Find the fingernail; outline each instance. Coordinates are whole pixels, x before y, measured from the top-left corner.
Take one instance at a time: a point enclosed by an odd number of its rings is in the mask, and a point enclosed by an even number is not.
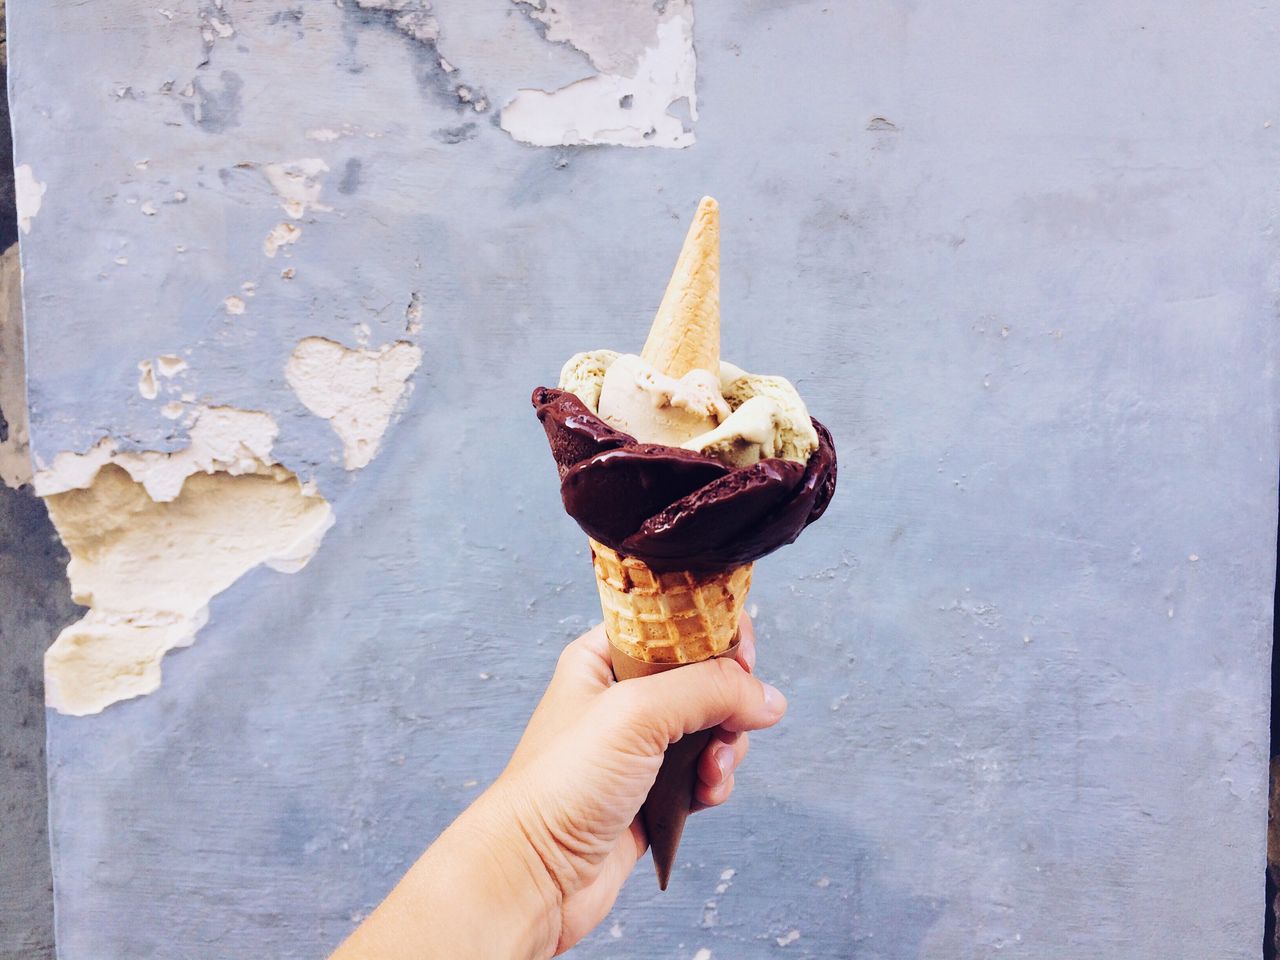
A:
[[[720,782],[724,781],[732,771],[733,765],[733,750],[727,745],[721,745],[714,750],[714,759],[720,774]]]
[[[756,654],[754,642],[746,641],[742,645],[742,657],[746,664],[748,672],[753,671],[756,661]]]
[[[764,703],[766,707],[771,713],[780,715],[785,709],[786,705],[786,699],[782,693],[778,689],[767,683],[762,683]]]

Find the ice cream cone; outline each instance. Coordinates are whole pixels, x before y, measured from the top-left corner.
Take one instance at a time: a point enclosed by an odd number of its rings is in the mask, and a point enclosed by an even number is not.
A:
[[[739,619],[751,585],[752,564],[746,564],[721,573],[700,574],[684,571],[658,573],[636,558],[624,557],[603,544],[589,540],[615,676],[620,681],[659,672],[719,656],[731,656],[736,648]],[[698,757],[710,738],[710,731],[702,731],[684,737],[667,750],[660,772],[641,810],[661,890],[666,889],[683,828],[692,804]]]
[[[678,380],[693,369],[707,370],[718,377],[720,353],[720,306],[719,301],[720,245],[719,209],[716,200],[704,196],[698,207],[687,234],[679,257],[641,353],[642,359],[656,369]]]
[[[738,622],[751,584],[752,564],[745,564],[722,572],[702,574],[689,571],[657,572],[635,557],[625,557],[603,544],[590,539],[594,567],[616,679],[621,681],[732,653],[737,641]],[[720,378],[719,245],[719,207],[714,199],[704,196],[698,207],[640,357],[655,370],[679,380],[692,370],[704,370]],[[709,730],[687,735],[668,748],[660,772],[641,810],[661,889],[666,889],[682,830],[692,804],[698,757],[711,736]]]

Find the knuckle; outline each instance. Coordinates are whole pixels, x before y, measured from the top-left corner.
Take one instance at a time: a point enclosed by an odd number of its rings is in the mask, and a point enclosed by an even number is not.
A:
[[[717,698],[727,709],[736,705],[742,697],[742,684],[745,674],[741,667],[734,661],[724,658],[720,658],[713,661],[714,667],[711,676]]]

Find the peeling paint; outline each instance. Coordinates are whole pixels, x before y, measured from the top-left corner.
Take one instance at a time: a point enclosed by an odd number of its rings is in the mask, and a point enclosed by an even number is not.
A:
[[[34,479],[35,492],[42,497],[88,486],[102,465],[113,463],[125,469],[133,479],[143,485],[149,497],[157,501],[172,500],[177,496],[186,478],[196,473],[224,472],[233,475],[252,473],[275,464],[270,454],[279,428],[267,413],[222,406],[199,407],[190,430],[188,447],[177,452],[121,451],[116,439],[105,437],[86,453],[63,452],[58,454],[50,465],[39,464]]]
[[[286,365],[285,372],[288,383],[301,402],[314,414],[328,420],[343,443],[345,469],[361,469],[374,459],[397,405],[409,387],[408,380],[421,362],[422,352],[417,346],[404,340],[386,344],[376,350],[350,349],[326,338],[310,337],[298,342]]]
[[[263,242],[263,252],[268,257],[274,257],[281,248],[295,243],[301,236],[301,228],[286,222],[281,222],[271,230]]]
[[[121,467],[108,463],[95,472],[88,486],[46,497],[49,514],[72,559],[67,567],[74,601],[91,607],[83,619],[63,629],[45,655],[46,704],[63,713],[80,716],[96,713],[115,702],[153,692],[161,684],[161,659],[170,649],[190,645],[209,618],[208,602],[254,567],[264,564],[282,572],[294,572],[309,562],[334,518],[324,498],[305,492],[294,475],[282,467],[247,475],[216,473],[192,476],[173,500],[156,501]]]
[[[421,295],[415,290],[410,296],[410,300],[405,310],[406,332],[411,334],[419,332],[422,328],[423,309]]]
[[[47,188],[47,184],[36,179],[30,164],[20,164],[14,170],[17,214],[21,231],[25,234],[30,234],[31,222],[40,210]]]
[[[30,460],[23,321],[21,293],[21,277],[18,246],[15,242],[0,255],[0,482],[15,489],[31,481],[32,468]]]
[[[431,4],[420,0],[356,0],[356,7],[363,10],[377,10],[391,13],[394,26],[410,38],[422,43],[433,43],[439,40],[439,24],[432,12]]]
[[[519,141],[537,146],[606,144],[622,146],[684,148],[696,142],[690,123],[697,118],[695,82],[696,67],[691,0],[672,0],[663,7],[627,2],[593,3],[577,0],[542,6],[527,0],[512,0],[545,28],[546,39],[565,42],[585,53],[600,73],[551,92],[522,88],[500,113],[500,126]],[[689,124],[678,114],[686,108]]]
[[[294,219],[301,219],[309,206],[321,212],[333,209],[319,203],[322,176],[331,169],[324,160],[317,158],[304,158],[299,160],[266,164],[261,169],[278,198],[287,215]]]
[[[160,683],[160,660],[169,649],[190,644],[208,617],[207,602],[252,568],[263,563],[283,572],[295,572],[311,558],[334,519],[329,503],[272,458],[271,450],[279,428],[267,413],[225,407],[197,409],[187,448],[176,452],[120,451],[116,439],[106,437],[86,453],[63,452],[37,473],[34,482],[71,557],[68,573],[75,601],[91,607],[83,619],[63,630],[45,655],[47,702],[61,712],[77,715],[95,713],[117,701],[153,691]]]
[[[184,371],[188,368],[187,362],[180,356],[173,354],[167,354],[156,357],[156,370],[159,375],[166,378],[171,378]]]
[[[144,360],[137,363],[140,374],[138,382],[138,392],[146,399],[150,400],[156,398],[158,394],[158,385],[153,365],[151,360]]]

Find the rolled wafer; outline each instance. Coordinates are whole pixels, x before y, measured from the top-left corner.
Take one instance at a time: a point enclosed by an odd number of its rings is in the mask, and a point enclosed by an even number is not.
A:
[[[677,263],[651,326],[640,357],[655,369],[677,379],[694,369],[704,369],[718,377],[720,356],[720,229],[718,203],[712,198],[704,196],[698,207],[683,244]]]

